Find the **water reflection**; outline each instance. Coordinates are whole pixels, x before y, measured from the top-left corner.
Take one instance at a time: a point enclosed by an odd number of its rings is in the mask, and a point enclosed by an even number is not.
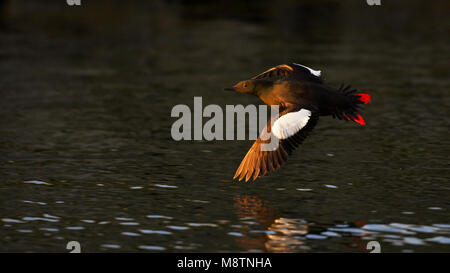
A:
[[[306,251],[310,249],[310,248],[306,246],[303,237],[299,236],[308,234],[308,224],[304,220],[300,219],[278,218],[280,219],[276,219],[272,225],[268,227],[268,230],[276,232],[273,234],[267,234],[268,239],[265,245],[267,251],[272,252],[291,252]]]
[[[235,195],[234,200],[235,212],[243,225],[235,225],[241,232],[231,232],[240,247],[248,251],[281,252],[309,252],[317,240],[330,240],[339,239],[340,251],[355,251],[368,252],[367,243],[372,240],[376,240],[384,244],[389,244],[395,246],[425,246],[431,242],[445,244],[450,244],[450,237],[436,235],[441,234],[450,235],[450,226],[446,224],[435,224],[431,226],[395,223],[387,224],[372,224],[362,220],[349,223],[341,223],[326,227],[301,218],[290,218],[282,217],[278,211],[271,208],[269,204],[255,196],[249,195]],[[432,237],[426,236],[433,233]],[[343,240],[338,238],[348,238]]]
[[[261,251],[266,251],[265,244],[268,238],[264,235],[247,236],[248,226],[253,224],[253,219],[260,223],[265,227],[271,224],[277,216],[277,212],[271,209],[264,205],[263,201],[258,198],[254,196],[246,195],[235,195],[234,198],[234,204],[235,212],[242,222],[238,227],[244,231],[239,234],[244,234],[244,236],[239,236],[235,238],[236,241],[240,248],[250,251],[254,250]]]
[[[298,235],[306,235],[308,232],[308,224],[303,219],[294,219],[279,217],[280,213],[275,210],[270,208],[267,203],[255,196],[247,195],[237,195],[234,197],[235,203],[236,213],[244,224],[252,224],[247,220],[254,220],[263,226],[265,230],[249,230],[245,237],[239,236],[236,240],[241,247],[248,250],[257,249],[270,252],[286,252],[305,251],[309,249],[305,244],[304,239]],[[258,236],[252,236],[252,233],[262,233]]]

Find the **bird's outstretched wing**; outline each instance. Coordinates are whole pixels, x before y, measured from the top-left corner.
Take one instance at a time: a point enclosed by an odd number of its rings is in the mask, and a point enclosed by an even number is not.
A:
[[[286,162],[288,157],[292,152],[307,136],[312,130],[316,124],[319,118],[319,112],[311,107],[303,107],[292,105],[288,107],[277,116],[269,120],[267,124],[242,161],[237,170],[233,179],[239,177],[239,181],[244,178],[247,182],[253,175],[253,181],[259,176],[263,176],[277,169]]]
[[[321,77],[321,71],[312,69],[306,66],[300,64],[294,63],[288,64],[282,64],[269,69],[262,73],[252,78],[253,79],[276,78],[283,78],[287,80],[308,81],[322,84],[323,80]]]

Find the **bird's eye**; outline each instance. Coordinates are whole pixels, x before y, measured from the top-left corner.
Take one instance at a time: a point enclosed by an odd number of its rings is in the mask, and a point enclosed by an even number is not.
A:
[[[244,83],[243,87],[244,86],[245,89],[248,85],[248,83]]]

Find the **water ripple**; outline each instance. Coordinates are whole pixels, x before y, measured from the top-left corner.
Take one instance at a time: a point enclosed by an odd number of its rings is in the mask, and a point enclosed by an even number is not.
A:
[[[121,234],[126,236],[135,237],[141,236],[140,234],[133,232],[121,232]]]
[[[219,226],[217,224],[209,223],[188,223],[189,226],[194,227],[215,227]]]
[[[140,229],[139,231],[144,234],[151,234],[168,235],[172,235],[172,232],[163,230],[152,230]]]
[[[412,235],[416,233],[401,228],[397,228],[392,226],[381,224],[369,224],[363,226],[362,229],[371,231],[380,232],[393,233],[408,234]]]
[[[29,181],[24,181],[24,183],[28,184],[43,185],[50,185],[52,184],[43,181],[33,180]]]
[[[147,245],[141,245],[137,248],[145,250],[153,250],[162,251],[166,250],[166,248],[161,246]]]
[[[173,219],[172,217],[160,215],[148,215],[145,217],[152,219]]]
[[[22,219],[25,221],[40,221],[55,222],[59,222],[59,219],[48,218],[36,217],[23,217]]]
[[[2,221],[6,223],[24,223],[24,221],[19,220],[11,218],[2,218]]]
[[[435,237],[426,239],[426,241],[439,243],[442,244],[450,244],[450,238],[448,237],[439,236]]]
[[[189,228],[190,227],[182,226],[166,226],[169,228],[175,230],[188,230]]]
[[[179,187],[171,185],[159,184],[153,184],[157,187],[164,188],[177,188]]]
[[[70,226],[65,228],[68,230],[82,230],[86,229],[82,226]]]
[[[120,225],[129,226],[135,226],[140,225],[139,223],[135,222],[123,222],[119,223]]]
[[[121,246],[117,244],[102,244],[101,247],[111,249],[119,249]]]

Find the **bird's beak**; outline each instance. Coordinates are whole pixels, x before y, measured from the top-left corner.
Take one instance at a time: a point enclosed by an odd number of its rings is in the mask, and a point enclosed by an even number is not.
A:
[[[236,91],[234,87],[227,87],[223,89],[226,91]]]

